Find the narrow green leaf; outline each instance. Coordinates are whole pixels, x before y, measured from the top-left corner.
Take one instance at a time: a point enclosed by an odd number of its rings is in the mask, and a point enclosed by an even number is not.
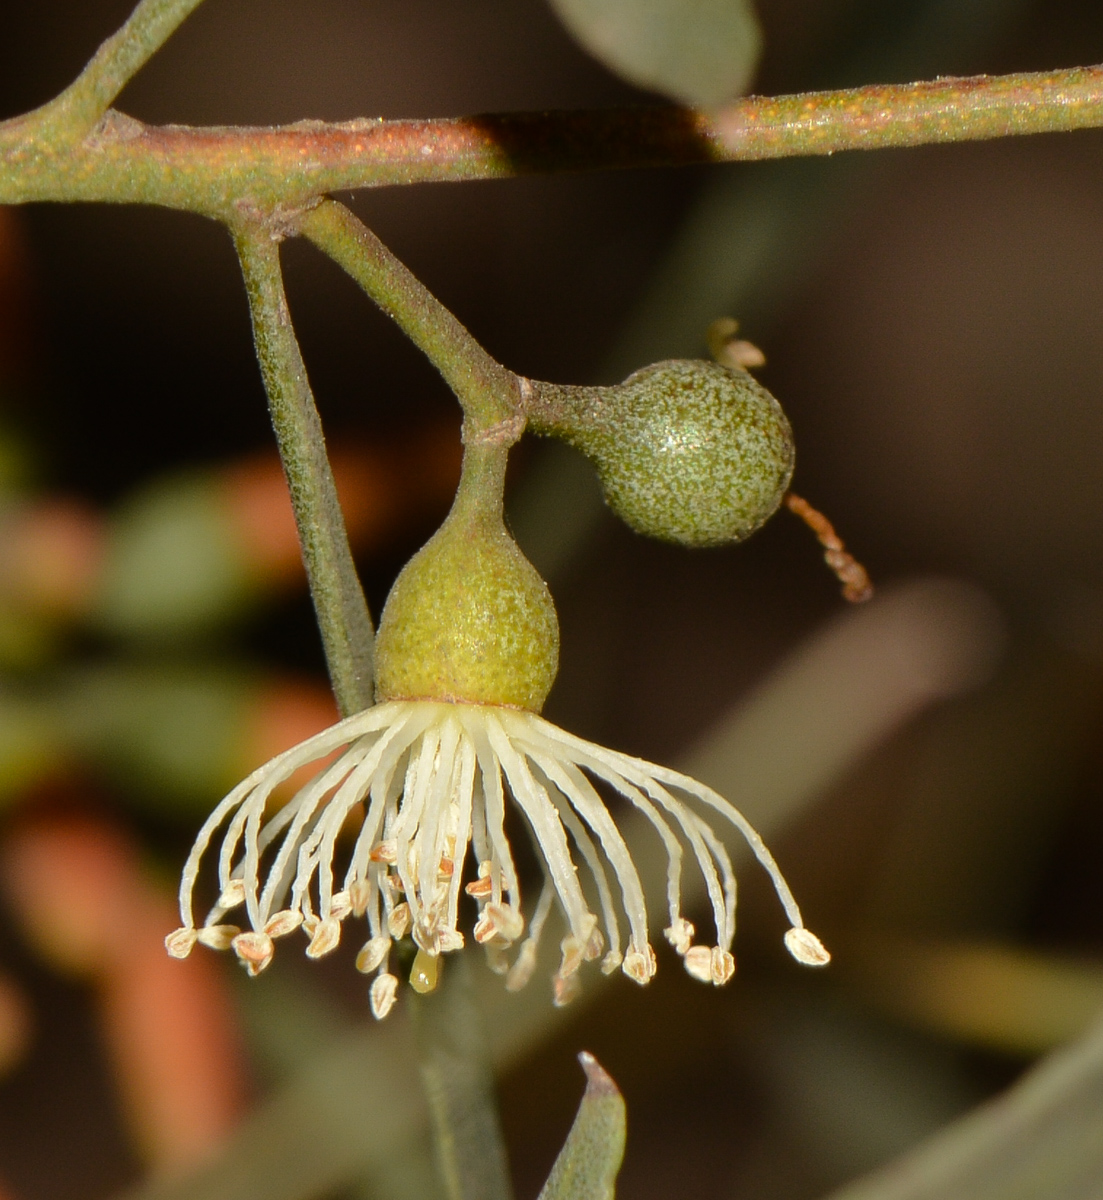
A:
[[[553,8],[575,38],[600,61],[633,84],[660,92],[687,105],[705,107],[721,104],[742,93],[749,84],[761,50],[761,33],[750,0],[550,0]]]
[[[832,1193],[829,1200],[1095,1200],[1103,1191],[1103,1022],[1077,1042],[1045,1058],[1006,1093],[955,1122],[916,1149],[869,1176]]]
[[[578,1056],[587,1077],[587,1086],[575,1120],[538,1200],[614,1200],[616,1179],[623,1159],[626,1133],[626,1113],[624,1101],[614,1082],[592,1055],[584,1052]]]

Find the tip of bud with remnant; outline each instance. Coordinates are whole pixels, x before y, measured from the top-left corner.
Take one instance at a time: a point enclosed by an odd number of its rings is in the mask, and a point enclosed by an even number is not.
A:
[[[587,1081],[587,1090],[592,1093],[602,1093],[612,1095],[619,1095],[619,1090],[615,1082],[593,1055],[583,1050],[578,1054],[578,1059],[586,1075]]]

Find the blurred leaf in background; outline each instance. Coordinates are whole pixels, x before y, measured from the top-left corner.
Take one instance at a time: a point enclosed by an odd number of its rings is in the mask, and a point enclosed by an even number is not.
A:
[[[761,51],[761,31],[749,0],[550,0],[553,8],[580,43],[604,64],[630,82],[691,106],[704,107],[719,105],[745,92],[751,80]]]

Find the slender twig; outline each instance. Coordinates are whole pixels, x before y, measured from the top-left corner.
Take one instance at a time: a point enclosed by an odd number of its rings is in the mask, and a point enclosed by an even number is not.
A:
[[[256,347],[296,519],[305,564],[335,696],[343,715],[359,711],[372,703],[373,628],[351,553],[318,415],[289,314],[281,274],[278,243],[266,229],[239,230],[235,238],[249,298]]]
[[[60,131],[77,139],[87,135],[103,117],[125,86],[161,47],[190,13],[198,7],[202,0],[141,0],[124,25],[101,45],[78,78],[40,113]]]
[[[759,159],[963,141],[1103,126],[1103,66],[1040,73],[977,77],[742,100],[711,115],[671,108],[495,115],[428,121],[359,120],[338,124],[308,121],[280,128],[223,128],[153,127],[115,113],[94,138],[61,154],[44,140],[35,114],[0,124],[0,204],[47,200],[149,203],[230,218],[242,203],[264,210],[306,205],[325,192],[373,186],[510,177],[524,174]]]
[[[432,361],[461,402],[470,433],[480,434],[515,416],[521,402],[519,379],[490,356],[448,309],[409,271],[349,209],[328,199],[300,216],[298,230],[342,267]],[[524,424],[520,425],[510,440],[519,437]]]

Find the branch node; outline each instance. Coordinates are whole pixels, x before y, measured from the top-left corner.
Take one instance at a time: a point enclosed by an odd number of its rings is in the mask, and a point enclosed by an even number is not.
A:
[[[525,431],[527,418],[523,413],[503,419],[489,426],[470,430],[465,422],[462,434],[463,443],[468,446],[510,446],[517,442]],[[524,396],[524,383],[522,383],[522,393]]]

